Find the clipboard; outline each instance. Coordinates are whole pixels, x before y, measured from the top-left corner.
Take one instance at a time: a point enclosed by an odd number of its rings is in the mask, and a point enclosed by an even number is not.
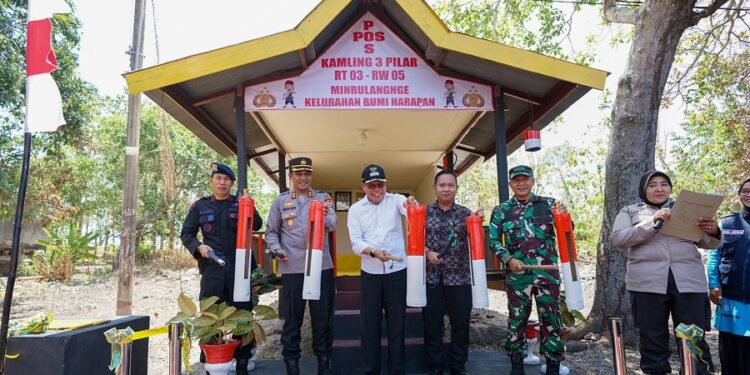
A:
[[[695,225],[700,217],[707,218],[714,218],[719,207],[725,198],[719,195],[699,193],[686,190],[682,190],[671,211],[671,219],[665,222],[660,231],[663,234],[698,242],[704,236],[705,232]]]

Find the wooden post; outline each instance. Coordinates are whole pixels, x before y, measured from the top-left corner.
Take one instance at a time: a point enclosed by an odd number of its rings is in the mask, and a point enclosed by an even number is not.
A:
[[[140,127],[140,115],[141,95],[129,95],[127,123],[127,138],[125,150],[125,172],[123,198],[121,238],[119,253],[118,272],[118,286],[116,310],[117,315],[132,315],[133,277],[134,259],[136,244],[136,221],[139,143]],[[142,65],[143,56],[142,51],[145,23],[145,10],[146,2],[142,0],[135,0],[135,6],[133,40],[133,45],[130,50],[131,64],[131,71],[139,70]]]

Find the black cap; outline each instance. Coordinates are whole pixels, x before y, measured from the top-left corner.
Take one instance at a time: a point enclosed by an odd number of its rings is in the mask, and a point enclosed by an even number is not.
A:
[[[367,183],[373,181],[380,181],[387,182],[386,177],[384,170],[381,166],[374,164],[370,164],[363,169],[361,179],[363,183]]]
[[[214,162],[210,165],[212,173],[211,175],[218,174],[223,174],[229,177],[232,181],[236,180],[235,176],[231,168],[226,165],[221,163]]]
[[[313,172],[312,161],[310,158],[304,157],[298,157],[290,160],[289,164],[289,168],[290,172],[303,171],[308,171]]]

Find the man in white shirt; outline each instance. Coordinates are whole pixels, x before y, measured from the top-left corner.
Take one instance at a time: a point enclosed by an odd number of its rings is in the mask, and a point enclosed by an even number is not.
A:
[[[371,163],[362,172],[362,188],[367,196],[351,206],[348,215],[348,228],[354,253],[361,256],[361,306],[360,310],[361,324],[361,349],[363,356],[364,374],[380,375],[380,349],[382,313],[385,308],[388,342],[388,374],[405,374],[405,365],[404,326],[406,303],[406,263],[391,260],[391,256],[406,259],[401,217],[405,215],[407,199],[404,195],[387,193],[385,172],[382,167]],[[408,198],[408,202],[417,203],[413,198]]]

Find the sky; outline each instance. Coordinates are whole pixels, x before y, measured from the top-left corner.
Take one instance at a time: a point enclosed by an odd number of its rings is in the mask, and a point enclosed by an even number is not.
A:
[[[147,0],[146,32],[144,46],[144,68],[177,59],[276,33],[294,28],[320,1],[315,0],[264,1],[240,0],[215,0],[211,2],[192,0]],[[125,81],[121,74],[129,70],[129,58],[127,52],[132,40],[134,1],[73,0],[76,11],[83,24],[80,55],[80,72],[83,78],[95,85],[103,95],[116,95],[125,93]],[[599,110],[602,92],[593,90],[567,110],[562,117],[563,123],[542,133],[543,147],[550,147],[567,141],[575,145],[586,145],[589,138],[588,126],[598,123],[610,113]],[[607,35],[615,32],[609,28],[596,46],[597,58],[592,67],[610,72],[606,86],[614,95],[618,79],[625,67],[629,46],[611,47]],[[574,18],[571,39],[576,48],[583,49],[587,36],[592,33],[601,33],[599,7],[587,6]],[[659,135],[663,142],[665,133],[679,131],[679,123],[682,119],[682,110],[678,104],[667,110],[661,110]],[[158,61],[156,51],[157,39],[159,48]],[[527,155],[518,155],[523,162]],[[155,34],[154,18],[157,26]]]

